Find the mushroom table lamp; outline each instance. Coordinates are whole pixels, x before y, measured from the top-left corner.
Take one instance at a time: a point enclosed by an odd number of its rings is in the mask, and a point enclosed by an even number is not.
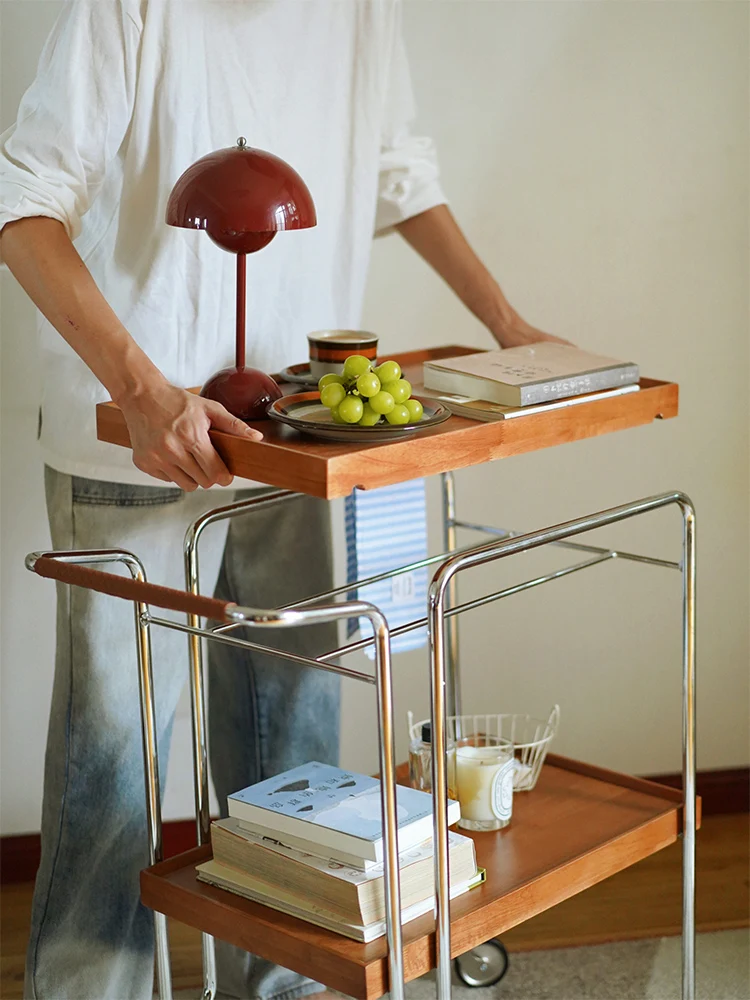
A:
[[[249,147],[241,136],[235,146],[218,150],[201,158],[185,171],[174,186],[167,205],[166,222],[173,226],[192,229],[204,229],[214,243],[237,256],[236,335],[235,366],[221,370],[209,378],[200,394],[219,402],[234,415],[246,421],[264,418],[268,404],[282,395],[279,387],[267,374],[245,366],[246,254],[260,250],[270,242],[278,231],[309,228],[316,225],[316,212],[309,190],[297,172],[283,160],[265,151]]]

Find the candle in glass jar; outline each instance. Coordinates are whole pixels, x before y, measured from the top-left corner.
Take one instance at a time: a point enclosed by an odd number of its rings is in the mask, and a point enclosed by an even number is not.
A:
[[[509,824],[512,812],[513,780],[515,769],[512,743],[504,740],[491,741],[494,745],[472,745],[472,737],[456,748],[456,782],[461,811],[460,827],[477,831],[501,829]],[[481,742],[488,743],[490,738],[486,738]]]

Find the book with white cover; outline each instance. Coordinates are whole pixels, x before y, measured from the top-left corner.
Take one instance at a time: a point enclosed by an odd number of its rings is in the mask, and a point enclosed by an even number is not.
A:
[[[313,761],[309,762],[236,792],[228,797],[228,814],[256,829],[260,827],[273,834],[302,838],[317,845],[316,854],[325,855],[332,850],[340,850],[359,858],[374,861],[383,860],[380,783],[377,779]],[[397,789],[397,818],[400,850],[406,850],[428,838],[432,831],[432,798],[428,793],[400,785]],[[459,802],[448,801],[448,821],[451,826],[460,818]]]
[[[458,357],[423,362],[423,384],[430,390],[464,396],[509,406],[526,406],[637,383],[639,378],[638,365],[591,353],[572,346],[546,341],[527,346],[479,352]]]
[[[385,920],[379,920],[367,925],[349,922],[312,900],[284,892],[217,862],[209,861],[196,866],[198,880],[239,895],[247,899],[355,940],[366,943],[383,936],[386,931]],[[407,908],[402,908],[402,925],[431,911],[435,904],[432,896]],[[486,874],[480,868],[472,878],[463,883],[451,886],[450,899],[456,898],[483,881]]]
[[[332,847],[322,847],[320,843],[286,833],[282,834],[271,832],[265,827],[238,820],[238,828],[244,832],[261,838],[265,846],[282,846],[299,851],[307,855],[316,856],[322,860],[330,860],[367,871],[375,868],[383,863],[375,860],[365,859],[356,854]]]
[[[383,864],[379,863],[366,870],[319,857],[276,843],[268,843],[261,835],[243,829],[235,818],[213,821],[210,828],[214,861],[285,890],[314,898],[322,905],[338,911],[355,922],[368,923],[385,916]],[[431,839],[399,855],[403,906],[407,906],[432,895],[434,888],[433,844]],[[476,869],[474,843],[470,838],[449,831],[450,880],[459,883],[474,875]]]
[[[444,405],[455,415],[483,422],[490,422],[514,419],[519,417],[548,412],[590,402],[606,399],[615,396],[637,393],[640,388],[639,383],[614,388],[527,406],[509,406],[485,400],[431,390],[420,384],[413,384],[413,394],[419,398],[428,398],[436,400]]]

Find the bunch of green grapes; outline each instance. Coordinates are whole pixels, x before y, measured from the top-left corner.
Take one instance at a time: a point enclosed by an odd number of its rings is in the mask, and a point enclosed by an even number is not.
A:
[[[373,368],[372,364],[365,356],[353,355],[345,359],[343,375],[325,374],[318,383],[321,402],[330,409],[333,421],[342,424],[357,424],[363,426],[375,426],[383,420],[392,425],[404,425],[420,421],[423,414],[423,407],[419,400],[411,398],[412,385],[402,375],[400,367],[395,361],[388,360]]]

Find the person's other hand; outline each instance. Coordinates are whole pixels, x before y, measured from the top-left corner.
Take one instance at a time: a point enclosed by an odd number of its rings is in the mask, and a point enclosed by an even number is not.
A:
[[[493,335],[502,348],[510,348],[520,346],[525,346],[544,341],[559,343],[571,346],[571,342],[564,339],[544,332],[530,325],[518,315],[514,313],[510,320],[505,321],[495,329],[492,330]]]
[[[192,492],[199,486],[207,489],[215,485],[228,486],[234,478],[211,443],[208,432],[212,428],[258,441],[264,436],[229,413],[221,404],[172,385],[165,380],[155,386],[119,401],[129,432],[133,453],[133,462],[138,469],[165,482],[173,482],[183,490]]]

